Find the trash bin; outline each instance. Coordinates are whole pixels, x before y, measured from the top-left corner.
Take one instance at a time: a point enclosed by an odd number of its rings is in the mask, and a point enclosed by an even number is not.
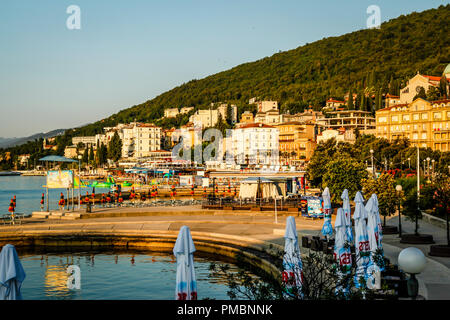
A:
[[[90,202],[86,204],[86,213],[91,213],[92,212],[91,207],[91,203]]]

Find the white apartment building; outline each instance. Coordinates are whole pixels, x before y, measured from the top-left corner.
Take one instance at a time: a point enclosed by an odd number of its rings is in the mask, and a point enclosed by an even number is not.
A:
[[[279,165],[279,133],[278,128],[260,123],[251,123],[232,130],[231,144],[227,144],[227,152],[231,152],[234,157],[237,164],[274,165]]]
[[[147,124],[134,122],[129,124],[119,124],[115,127],[105,127],[104,129],[105,133],[94,136],[80,137],[72,137],[72,144],[76,146],[80,141],[89,147],[91,145],[95,147],[102,143],[107,146],[117,131],[119,137],[122,141],[122,157],[125,158],[134,157],[132,158],[148,157],[155,151],[161,150],[161,136],[162,128],[154,126],[153,124]]]
[[[204,109],[198,110],[188,119],[192,123],[199,124],[203,128],[211,127],[215,126],[218,122],[219,118],[219,113],[224,121],[227,119],[227,114],[228,104],[222,104],[216,109]],[[231,111],[232,118],[231,120],[233,124],[237,122],[237,106],[231,105]]]
[[[164,117],[169,118],[175,118],[179,113],[179,112],[178,108],[169,108],[164,110]]]
[[[258,106],[258,112],[266,112],[272,110],[278,110],[278,102],[276,101],[259,101],[261,102],[257,102]]]
[[[122,157],[126,158],[129,157],[139,158],[152,156],[152,152],[161,150],[161,136],[162,128],[156,126],[152,124],[136,123],[131,123],[130,126],[123,128],[122,151]]]

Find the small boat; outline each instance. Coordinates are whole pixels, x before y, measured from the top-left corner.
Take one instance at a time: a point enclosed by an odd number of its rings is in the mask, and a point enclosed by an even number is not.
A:
[[[1,171],[0,174],[0,176],[20,176],[21,174],[20,172],[6,171]]]

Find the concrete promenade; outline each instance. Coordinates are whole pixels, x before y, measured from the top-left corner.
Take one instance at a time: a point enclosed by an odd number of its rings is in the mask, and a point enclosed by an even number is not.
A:
[[[282,212],[278,214],[278,223],[275,223],[275,212],[226,211],[222,210],[204,210],[199,206],[167,207],[98,209],[87,219],[74,220],[26,218],[22,225],[6,226],[0,226],[0,236],[8,234],[18,235],[48,233],[56,234],[85,233],[94,232],[108,234],[127,232],[133,232],[143,235],[158,232],[177,232],[181,226],[188,225],[193,233],[206,234],[212,234],[216,236],[233,237],[243,244],[247,243],[254,245],[261,242],[267,245],[273,244],[280,249],[284,246],[284,232],[286,217],[290,215],[295,216],[300,239],[303,235],[320,235],[323,220],[312,220],[300,217],[295,213]],[[427,258],[427,267],[418,277],[420,285],[419,294],[428,299],[450,299],[450,258],[444,258],[432,257],[428,255],[429,245],[411,245],[401,244],[397,235],[384,235],[383,240],[384,251],[386,256],[392,263],[396,263],[399,252],[404,248],[411,246],[417,247],[423,251]],[[437,244],[445,244],[445,230],[420,220],[420,232],[432,234]],[[414,224],[404,219],[402,223],[404,234],[413,232]],[[387,225],[397,225],[399,217],[393,217],[387,221]]]

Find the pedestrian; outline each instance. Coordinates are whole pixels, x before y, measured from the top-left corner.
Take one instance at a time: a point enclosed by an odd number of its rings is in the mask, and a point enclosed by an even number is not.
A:
[[[60,198],[60,199],[58,203],[60,211],[61,209],[61,207],[63,212],[65,208],[65,201],[63,193],[61,191]]]
[[[106,200],[108,204],[108,207],[112,206],[111,205],[112,200],[111,196],[111,192],[108,192],[107,197],[106,195]]]
[[[101,198],[101,203],[102,207],[105,207],[106,199],[105,195],[106,194],[102,193]]]
[[[14,201],[15,200],[11,199],[8,210],[11,214],[12,215],[14,215],[15,208]]]
[[[45,198],[44,193],[42,193],[40,204],[41,211],[45,210],[44,209],[44,204],[45,200],[44,202]]]

